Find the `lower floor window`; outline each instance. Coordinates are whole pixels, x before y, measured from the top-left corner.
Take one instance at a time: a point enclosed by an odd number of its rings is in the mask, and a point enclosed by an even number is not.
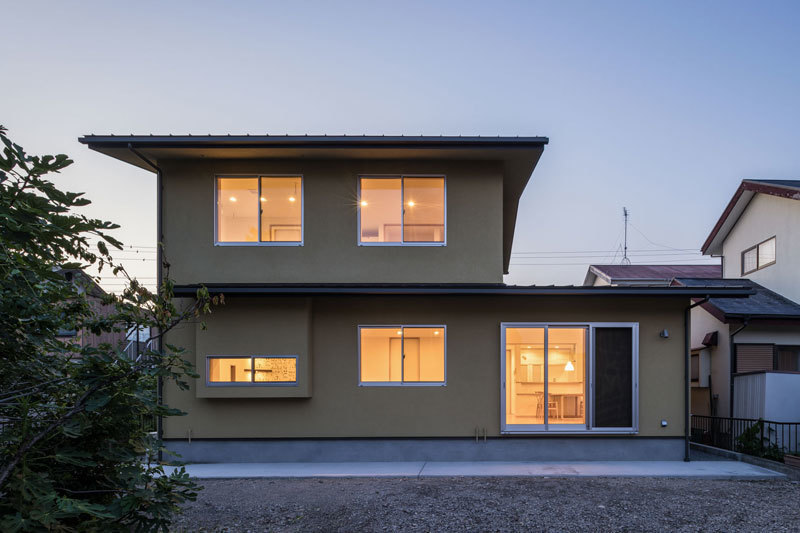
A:
[[[446,330],[445,326],[398,326],[360,326],[359,331],[360,353],[359,357],[360,385],[445,385],[445,362]]]
[[[503,428],[507,431],[566,431],[600,429],[632,431],[636,429],[636,406],[638,325],[633,324],[503,324],[502,377]]]
[[[297,380],[297,356],[292,356],[209,356],[208,361],[207,375],[209,384],[277,385],[296,384]]]

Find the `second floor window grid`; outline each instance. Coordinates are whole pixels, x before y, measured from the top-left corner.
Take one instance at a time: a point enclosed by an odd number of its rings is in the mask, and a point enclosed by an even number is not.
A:
[[[392,245],[446,245],[446,186],[444,177],[412,176],[391,176],[371,177],[365,176],[360,178],[358,206],[359,214],[359,243],[363,245],[377,244]]]
[[[218,177],[216,185],[216,242],[222,244],[264,244],[301,245],[303,240],[303,197],[302,176],[237,176],[235,177]]]
[[[746,275],[776,263],[776,237],[772,237],[742,252],[741,263],[741,267],[742,275]]]

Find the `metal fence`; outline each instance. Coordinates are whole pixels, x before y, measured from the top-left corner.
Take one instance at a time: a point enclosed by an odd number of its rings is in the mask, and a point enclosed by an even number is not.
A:
[[[756,419],[733,418],[691,415],[691,441],[733,451],[745,453],[751,455],[781,460],[785,454],[800,455],[800,422],[778,422]]]

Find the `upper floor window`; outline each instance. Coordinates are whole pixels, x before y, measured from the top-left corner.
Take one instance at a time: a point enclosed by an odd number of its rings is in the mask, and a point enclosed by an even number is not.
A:
[[[359,197],[360,244],[374,244],[378,243],[398,245],[408,244],[415,245],[442,245],[446,244],[445,225],[445,177],[425,177],[393,176],[391,177],[364,177],[360,178]]]
[[[239,176],[235,177],[218,177],[216,185],[216,243],[301,245],[303,240],[302,222],[303,216],[303,197],[302,178],[298,176]]]
[[[752,247],[742,252],[741,264],[742,275],[748,274],[776,263],[776,238],[772,237],[755,246]]]

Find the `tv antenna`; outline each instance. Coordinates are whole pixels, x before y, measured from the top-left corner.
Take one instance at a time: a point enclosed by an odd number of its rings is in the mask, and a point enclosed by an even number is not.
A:
[[[628,247],[627,244],[627,234],[628,226],[629,212],[626,207],[623,207],[624,227],[624,248],[623,257],[621,261],[621,265],[630,265],[631,262],[627,255],[627,251]]]

